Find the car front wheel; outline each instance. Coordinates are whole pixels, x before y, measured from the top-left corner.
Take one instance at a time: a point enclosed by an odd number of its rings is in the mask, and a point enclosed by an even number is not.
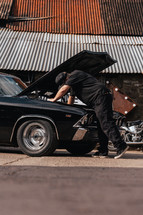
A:
[[[42,120],[29,120],[25,122],[18,128],[17,135],[17,141],[18,145],[22,151],[24,153],[30,156],[39,156],[48,155],[52,154],[55,150],[57,146],[57,144],[54,131],[50,123],[46,121]]]

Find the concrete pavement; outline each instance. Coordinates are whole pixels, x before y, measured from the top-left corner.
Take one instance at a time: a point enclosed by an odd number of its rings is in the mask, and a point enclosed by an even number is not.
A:
[[[130,215],[142,215],[143,209],[143,152],[133,151],[128,151],[123,158],[117,160],[113,159],[114,153],[110,153],[110,158],[104,159],[92,158],[91,153],[82,157],[74,157],[64,150],[56,151],[53,156],[48,156],[36,158],[29,157],[21,153],[17,150],[10,150],[0,149],[0,215],[71,215]]]
[[[118,159],[113,159],[113,158],[115,154],[114,152],[110,153],[110,158],[100,159],[96,158],[92,158],[91,155],[94,151],[84,156],[73,156],[70,154],[65,150],[57,150],[52,156],[38,157],[30,157],[21,153],[18,150],[12,149],[9,150],[3,149],[1,150],[0,151],[0,165],[7,166],[28,166],[48,166],[55,167],[53,166],[59,167],[57,166],[64,167],[79,167],[77,166],[87,167],[91,166],[92,167],[119,167],[138,168],[142,168],[143,166],[143,152],[139,151],[128,151],[122,158]]]

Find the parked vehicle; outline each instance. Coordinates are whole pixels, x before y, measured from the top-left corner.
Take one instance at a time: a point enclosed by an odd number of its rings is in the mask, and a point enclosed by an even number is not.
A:
[[[133,147],[134,146],[142,148],[143,146],[143,121],[141,120],[131,121],[127,121],[126,123],[126,117],[120,113],[118,112],[114,112],[114,117],[116,120],[116,124],[117,124],[122,137],[127,144],[128,145]],[[109,150],[111,151],[115,151],[116,149],[111,142],[110,142],[108,146]]]
[[[82,51],[51,71],[47,73],[28,87],[18,78],[14,76],[0,73],[0,144],[6,146],[12,146],[19,147],[26,154],[30,156],[41,156],[46,154],[49,155],[53,153],[57,148],[64,148],[74,154],[84,154],[93,150],[98,141],[97,126],[97,121],[93,110],[81,105],[76,105],[70,106],[59,101],[55,103],[48,101],[48,98],[52,97],[56,94],[58,87],[55,83],[55,77],[61,72],[66,71],[70,73],[72,71],[76,68],[86,71],[94,76],[101,71],[115,63],[116,61],[110,57],[107,53],[99,53],[87,51]]]
[[[123,124],[120,128],[120,130],[121,134],[128,145],[135,144],[139,145],[139,144],[143,145],[143,121],[139,120],[135,121],[128,121],[128,122]]]

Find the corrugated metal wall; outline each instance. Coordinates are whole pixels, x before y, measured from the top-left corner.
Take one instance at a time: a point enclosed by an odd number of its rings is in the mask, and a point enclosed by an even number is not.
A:
[[[142,0],[118,0],[114,1],[106,0],[15,0],[12,8],[11,15],[17,17],[42,17],[53,16],[53,18],[49,19],[33,21],[12,22],[6,26],[13,30],[24,31],[43,32],[69,34],[98,34],[102,34],[110,35],[108,34],[117,35],[142,35],[142,15],[143,7]]]
[[[15,32],[10,30],[2,29],[0,30],[1,36],[1,69],[19,70],[28,71],[50,71],[74,55],[83,50],[89,50],[99,52],[107,52],[114,58],[119,62],[102,72],[109,73],[143,73],[143,62],[142,58],[143,48],[143,44],[142,37],[124,37],[102,36],[76,35],[68,35],[60,34],[62,35],[43,33],[37,33]]]

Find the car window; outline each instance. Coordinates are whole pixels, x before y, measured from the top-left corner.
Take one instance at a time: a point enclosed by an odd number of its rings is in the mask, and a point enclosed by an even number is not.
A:
[[[18,94],[26,88],[26,85],[19,79],[15,77],[5,76],[0,76],[0,94],[1,96],[8,95],[13,96]]]

